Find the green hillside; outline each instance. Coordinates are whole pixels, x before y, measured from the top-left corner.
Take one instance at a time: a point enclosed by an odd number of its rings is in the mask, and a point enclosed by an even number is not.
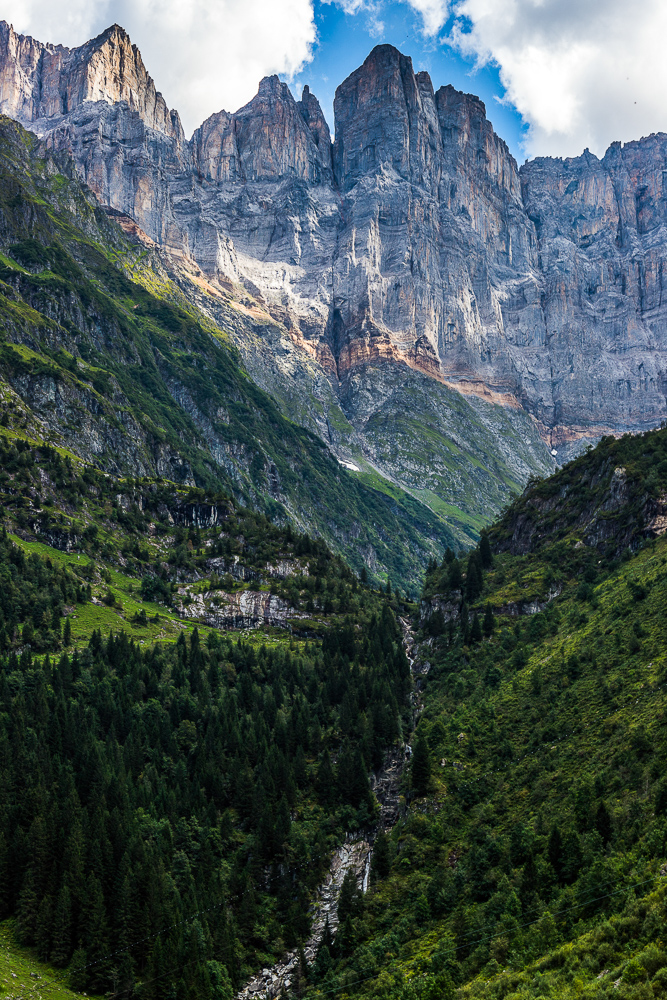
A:
[[[112,475],[157,477],[214,492],[221,490],[279,522],[322,537],[358,570],[364,565],[373,578],[399,577],[416,591],[426,562],[455,536],[427,506],[399,489],[390,494],[360,481],[343,468],[316,436],[286,419],[271,398],[248,377],[230,340],[210,319],[190,305],[153,254],[132,242],[75,180],[66,176],[72,165],[47,159],[36,137],[8,119],[0,118],[0,424],[15,434],[65,449]]]
[[[667,995],[667,632],[667,538],[663,535],[667,500],[667,429],[635,438],[608,439],[548,480],[533,485],[491,529],[479,548],[460,563],[452,554],[428,572],[421,609],[419,654],[423,711],[417,728],[403,817],[374,853],[375,883],[354,920],[354,933],[334,949],[311,993],[382,997],[609,997],[646,998]]]

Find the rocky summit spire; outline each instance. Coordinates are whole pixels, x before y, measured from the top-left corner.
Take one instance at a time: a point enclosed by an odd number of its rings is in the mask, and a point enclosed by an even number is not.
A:
[[[0,110],[26,124],[67,115],[87,102],[126,103],[137,113],[149,128],[176,137],[182,132],[177,113],[170,112],[145,67],[140,53],[123,28],[115,23],[95,38],[76,48],[45,44],[16,33],[12,26],[2,20],[0,27]]]
[[[248,104],[232,115],[224,111],[212,115],[193,135],[193,150],[196,164],[201,175],[211,180],[252,182],[262,180],[276,180],[291,177],[315,184],[332,183],[330,133],[317,99],[306,89],[301,102],[296,102],[287,85],[274,75],[261,80],[257,94]]]

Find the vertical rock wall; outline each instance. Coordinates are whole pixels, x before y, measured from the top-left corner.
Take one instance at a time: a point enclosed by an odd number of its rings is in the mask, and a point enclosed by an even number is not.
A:
[[[177,114],[168,110],[125,32],[115,25],[77,50],[43,44],[19,35],[0,23],[0,107],[44,137],[51,148],[73,155],[80,174],[104,203],[131,216],[150,236],[175,254],[195,260],[211,282],[242,284],[265,312],[285,329],[294,372],[316,363],[338,394],[352,423],[361,427],[352,383],[368,365],[391,363],[457,388],[530,413],[537,432],[563,455],[603,433],[648,428],[666,416],[667,333],[662,290],[667,241],[666,216],[667,136],[660,135],[609,149],[602,161],[588,153],[569,160],[540,159],[518,168],[505,143],[494,132],[481,100],[446,86],[435,91],[427,73],[414,73],[411,60],[389,45],[378,46],[336,91],[334,145],[317,99],[306,87],[299,102],[276,76],[262,80],[257,96],[237,113],[214,113],[186,142]]]

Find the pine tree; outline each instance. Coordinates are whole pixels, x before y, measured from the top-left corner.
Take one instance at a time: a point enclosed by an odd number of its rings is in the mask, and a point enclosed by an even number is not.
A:
[[[450,590],[461,590],[463,585],[463,577],[460,563],[458,559],[454,558],[449,565],[449,568],[447,578],[447,584]]]
[[[87,958],[86,951],[80,946],[74,953],[69,969],[69,986],[75,992],[82,992],[86,989],[88,981],[87,968]]]
[[[372,881],[386,878],[390,873],[391,863],[389,839],[384,831],[380,831],[376,838],[373,851],[371,865],[371,877]]]
[[[353,871],[349,870],[344,877],[339,895],[337,909],[339,922],[343,923],[349,918],[355,918],[362,915],[364,903],[362,891],[358,888],[356,875]]]
[[[493,557],[488,536],[486,532],[481,532],[479,549],[482,567],[486,569],[490,568],[493,563]]]
[[[63,644],[67,649],[71,644],[71,623],[70,618],[68,615],[65,619],[65,623],[63,633]]]
[[[283,792],[276,814],[274,833],[274,840],[277,850],[280,850],[286,843],[289,836],[291,825],[289,806],[285,795]]]
[[[88,963],[88,978],[91,985],[95,990],[102,991],[107,985],[107,957],[110,951],[104,897],[99,879],[92,874],[87,881],[79,927],[85,944]]]
[[[71,931],[72,933],[71,901],[68,887],[64,884],[57,896],[54,918],[50,960],[57,966],[63,967],[68,964],[72,952]]]
[[[464,645],[467,645],[469,640],[469,616],[466,602],[463,600],[461,604],[459,612],[460,620],[460,625],[462,637],[462,641]]]
[[[597,809],[595,822],[596,828],[601,837],[604,844],[607,845],[611,839],[612,833],[612,822],[610,814],[604,802],[605,801],[601,801]]]
[[[322,804],[327,805],[331,802],[335,789],[335,778],[328,751],[325,751],[319,764],[317,779],[317,785],[318,795]]]
[[[474,551],[469,555],[466,578],[466,599],[470,602],[475,601],[482,592],[483,586],[483,581],[480,557],[478,551]]]
[[[42,961],[47,961],[49,956],[51,944],[51,933],[53,921],[53,900],[50,894],[46,894],[41,901],[36,923],[35,938],[35,945],[37,950],[38,958]]]
[[[567,883],[571,883],[575,881],[583,863],[583,855],[580,838],[576,830],[569,830],[563,840],[563,864],[562,869],[564,878]]]
[[[206,963],[209,983],[209,991],[208,995],[211,1000],[232,1000],[234,992],[226,967],[217,961],[211,960]]]
[[[477,612],[475,612],[473,618],[470,634],[470,642],[474,644],[480,642],[482,638],[482,629]]]
[[[487,638],[491,636],[495,629],[495,620],[492,608],[490,603],[487,603],[484,616],[483,625],[483,630],[484,634]]]
[[[411,765],[412,787],[414,791],[419,797],[427,794],[430,788],[431,776],[431,769],[430,758],[426,741],[422,734],[418,731],[413,751]]]

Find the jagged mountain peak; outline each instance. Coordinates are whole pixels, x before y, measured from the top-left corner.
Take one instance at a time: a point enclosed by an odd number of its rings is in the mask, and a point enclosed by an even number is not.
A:
[[[297,102],[286,84],[276,74],[261,79],[256,96],[235,113],[219,112],[209,117],[193,134],[192,145],[195,165],[201,176],[215,182],[246,182],[295,178],[317,184],[332,181],[330,134],[318,101],[309,90],[302,95],[302,100]]]
[[[394,429],[407,412],[436,410],[435,422],[445,437],[454,433],[448,391],[472,398],[508,423],[494,444],[512,472],[502,480],[519,484],[603,434],[648,428],[664,418],[667,380],[667,303],[662,295],[667,165],[666,142],[658,136],[608,152],[603,162],[586,154],[572,161],[534,161],[520,168],[488,119],[483,101],[446,84],[435,91],[430,77],[394,46],[379,44],[335,92],[335,144],[318,101],[306,87],[298,100],[275,74],[262,80],[254,97],[240,111],[214,113],[184,142],[125,33],[113,27],[72,53],[0,34],[0,75],[7,111],[44,137],[51,148],[66,151],[101,202],[127,214],[160,245],[194,261],[211,282],[244,286],[258,307],[243,303],[261,332],[248,337],[220,313],[261,384],[275,386],[286,405],[347,459],[356,447],[413,489],[460,502],[448,472],[449,444],[423,462],[424,436],[403,439],[396,457]],[[477,500],[485,511],[498,509],[499,496],[479,485]],[[334,397],[345,417],[330,419]],[[123,90],[133,72],[136,96]],[[56,103],[49,119],[43,101]]]
[[[182,130],[177,112],[170,111],[145,67],[139,50],[123,27],[115,23],[91,40],[75,48],[45,44],[30,37],[19,34],[6,22],[0,22],[0,81],[3,98],[0,102],[0,111],[27,124],[44,119],[63,118],[88,103],[101,101],[112,105],[124,102],[151,128],[178,140],[182,140]]]

